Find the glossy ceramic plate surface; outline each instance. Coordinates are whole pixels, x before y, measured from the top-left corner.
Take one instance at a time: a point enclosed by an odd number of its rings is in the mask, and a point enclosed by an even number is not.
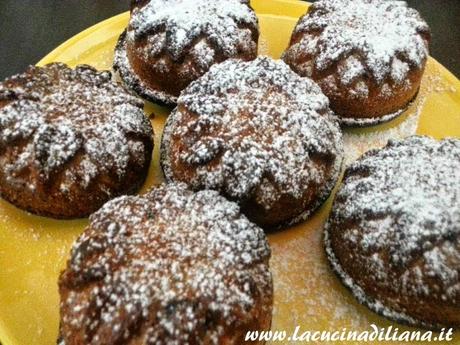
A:
[[[17,209],[4,201],[0,201],[0,339],[3,345],[45,345],[56,344],[59,318],[59,299],[57,287],[58,275],[65,265],[71,245],[87,224],[87,220],[60,221],[34,216]],[[271,264],[274,278],[275,294],[273,329],[292,332],[297,325],[303,330],[341,330],[345,327],[354,330],[368,330],[371,323],[383,328],[391,325],[405,329],[378,316],[359,304],[341,284],[329,268],[321,244],[322,226],[330,209],[331,199],[308,222],[269,236],[273,253]],[[400,138],[417,133],[431,135],[437,138],[449,136],[460,137],[460,83],[450,72],[430,58],[419,97],[413,106],[400,118],[384,125],[362,130],[348,130],[345,134],[347,160],[351,161],[370,148],[384,145],[389,138]],[[124,13],[90,28],[66,42],[40,61],[40,65],[55,61],[61,61],[73,66],[82,63],[90,64],[100,69],[110,69],[116,40],[128,23],[129,13]],[[292,30],[299,16],[306,12],[308,4],[292,0],[256,0],[252,3],[259,17],[261,30],[260,53],[278,58],[287,46]],[[155,152],[150,174],[143,191],[153,184],[163,180],[159,165],[158,147],[164,121],[170,109],[148,104],[145,111],[149,116],[153,111],[156,116],[152,121],[155,131]],[[452,344],[460,344],[460,333],[455,339]]]

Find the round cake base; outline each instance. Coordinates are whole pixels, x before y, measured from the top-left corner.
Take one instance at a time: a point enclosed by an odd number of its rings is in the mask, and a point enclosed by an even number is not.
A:
[[[115,49],[115,52],[113,68],[127,88],[133,91],[138,95],[143,98],[154,103],[167,106],[174,106],[177,101],[177,97],[169,94],[163,91],[152,89],[143,82],[134,71],[128,59],[126,48],[126,29],[120,36]]]

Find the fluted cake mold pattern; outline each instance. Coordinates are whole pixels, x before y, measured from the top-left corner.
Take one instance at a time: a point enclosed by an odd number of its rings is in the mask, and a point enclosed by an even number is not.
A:
[[[201,76],[214,64],[229,58],[241,57],[247,59],[255,58],[257,53],[258,29],[258,20],[248,1],[242,0],[225,0],[219,1],[197,0],[150,0],[141,5],[133,7],[128,28],[121,36],[116,48],[114,66],[127,86],[143,97],[155,102],[172,105],[177,102],[178,92],[166,89],[170,86],[168,81],[160,85],[151,86],[155,79],[163,79],[169,74],[175,77],[177,83],[185,85]],[[133,62],[134,56],[138,61],[140,66],[134,67]],[[143,65],[149,64],[148,69]],[[142,69],[142,75],[138,73]]]
[[[289,47],[284,54],[284,59],[294,70],[302,75],[313,77],[320,85],[325,93],[331,98],[332,104],[344,125],[351,126],[367,126],[388,121],[402,113],[416,96],[428,54],[428,46],[431,36],[429,27],[416,10],[409,8],[405,1],[365,0],[348,1],[340,0],[321,0],[311,5],[306,15],[301,18],[295,27]],[[393,106],[388,112],[380,114],[366,114],[366,110],[377,108],[373,102],[377,102],[385,109],[385,102],[400,104],[397,108]],[[337,108],[357,110],[357,104],[362,104],[361,111],[365,116],[358,116],[341,112]],[[368,99],[376,99],[368,104]]]
[[[44,67],[29,67],[26,72],[7,79],[0,84],[0,157],[1,195],[16,205],[34,213],[61,218],[71,218],[87,216],[112,197],[136,191],[144,182],[150,163],[153,145],[153,132],[150,122],[145,118],[142,101],[131,95],[121,86],[113,82],[111,73],[107,71],[99,72],[89,66],[81,65],[74,69],[60,63],[54,63]],[[56,201],[65,205],[55,205]],[[57,209],[56,213],[52,212],[53,207]]]
[[[271,322],[273,291],[271,274],[269,268],[270,249],[264,232],[241,214],[238,206],[213,191],[192,192],[183,184],[170,184],[156,187],[142,196],[125,196],[112,200],[90,217],[90,224],[74,245],[67,267],[60,277],[61,305],[61,344],[91,343],[106,344],[122,343],[127,344],[221,344],[238,345],[243,343],[247,330],[268,330]]]
[[[250,208],[256,206],[270,217],[270,213],[280,209],[285,199],[295,200],[290,204],[296,214],[264,226],[271,228],[298,222],[307,218],[330,194],[340,174],[343,158],[342,135],[335,117],[328,107],[328,100],[313,81],[296,75],[284,62],[266,57],[260,57],[250,62],[232,60],[213,66],[209,72],[188,87],[180,96],[177,107],[168,118],[163,134],[161,150],[161,162],[167,181],[183,181],[194,189],[208,188],[218,190],[228,197]],[[264,221],[253,215],[259,223]]]
[[[443,325],[458,326],[458,319],[452,318],[453,310],[460,310],[460,241],[460,141],[456,139],[446,139],[439,141],[428,137],[414,136],[400,141],[390,141],[386,148],[369,151],[346,170],[344,180],[336,196],[331,215],[325,227],[325,242],[327,254],[334,270],[357,299],[374,311],[393,320],[414,325],[439,328]],[[443,320],[437,305],[449,316],[452,324]],[[431,314],[420,312],[427,306],[433,308]]]

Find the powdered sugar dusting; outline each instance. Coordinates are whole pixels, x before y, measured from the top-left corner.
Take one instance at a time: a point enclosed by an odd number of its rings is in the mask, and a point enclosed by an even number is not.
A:
[[[144,196],[121,197],[108,203],[90,218],[91,224],[74,245],[67,269],[61,277],[60,288],[64,296],[61,304],[62,320],[61,334],[64,344],[66,339],[79,339],[84,342],[104,340],[108,343],[128,343],[130,339],[137,338],[141,343],[170,344],[199,343],[198,339],[210,339],[212,344],[220,344],[224,338],[236,344],[239,338],[237,329],[259,325],[263,328],[269,327],[271,315],[272,285],[268,264],[270,250],[263,231],[241,215],[237,205],[226,200],[213,191],[190,192],[181,185],[171,184],[155,188]]]
[[[409,8],[405,1],[365,0],[348,1],[342,0],[323,0],[315,2],[310,8],[308,12],[299,22],[293,34],[310,33],[316,38],[312,39],[307,35],[290,48],[293,52],[298,51],[315,57],[313,63],[314,67],[319,71],[324,71],[343,60],[347,61],[341,74],[341,82],[347,85],[355,78],[363,74],[370,74],[377,83],[382,84],[389,79],[397,85],[405,80],[410,66],[422,68],[428,56],[428,45],[425,39],[429,37],[429,27],[416,10]],[[352,60],[346,60],[350,55]]]
[[[367,130],[364,134],[361,130],[357,131],[345,129],[343,134],[345,158],[345,165],[348,165],[357,159],[366,152],[372,149],[381,148],[385,146],[390,139],[399,140],[415,135],[419,126],[419,121],[423,111],[426,101],[436,94],[452,94],[456,92],[455,88],[442,79],[439,67],[434,61],[430,59],[427,64],[427,69],[422,80],[418,96],[401,117],[402,121],[396,120],[394,124],[389,124],[391,127],[382,129],[378,127],[374,130]]]
[[[151,0],[146,5],[139,8],[135,8],[131,16],[129,33],[133,35],[132,40],[159,30],[164,30],[165,38],[162,42],[173,59],[178,60],[190,45],[194,44],[197,38],[204,35],[219,48],[226,57],[236,56],[244,31],[239,28],[243,25],[248,25],[252,27],[257,27],[257,18],[255,14],[250,8],[247,1],[237,0],[223,0],[219,1],[199,0]]]
[[[321,230],[326,213],[322,213],[321,217],[316,217],[310,222],[294,229],[287,233],[276,234],[270,240],[272,251],[272,259],[270,264],[273,277],[275,298],[272,331],[283,331],[292,332],[296,326],[300,326],[301,331],[330,330],[341,330],[345,327],[356,332],[367,330],[371,322],[383,327],[383,321],[357,304],[331,272],[323,248]],[[276,344],[279,342],[273,341],[269,344]]]
[[[347,169],[344,183],[339,191],[326,232],[326,243],[333,266],[358,298],[375,310],[391,318],[415,324],[423,324],[425,320],[418,320],[405,314],[402,300],[392,300],[391,305],[384,301],[378,302],[379,296],[367,297],[359,283],[361,278],[348,276],[347,269],[339,266],[330,237],[340,237],[341,246],[347,246],[353,262],[360,267],[367,267],[368,272],[361,272],[363,276],[370,275],[375,281],[376,290],[385,289],[399,296],[410,296],[414,300],[428,298],[434,301],[450,301],[452,305],[457,305],[460,292],[460,280],[458,242],[460,231],[460,140],[446,139],[439,142],[427,137],[411,137],[400,142],[390,141],[387,147],[379,151],[371,151]],[[354,225],[340,226],[351,221]]]
[[[231,60],[212,67],[209,73],[189,86],[180,96],[177,109],[170,115],[164,133],[162,145],[162,162],[166,177],[171,180],[185,181],[195,189],[206,188],[219,190],[231,198],[242,201],[254,196],[260,206],[269,211],[284,195],[301,200],[311,187],[319,189],[318,198],[329,194],[339,174],[342,161],[342,141],[339,127],[328,107],[328,101],[316,84],[310,80],[297,75],[283,62],[261,57],[251,62]],[[186,166],[192,173],[181,176],[173,166]],[[175,152],[180,139],[180,151]]]
[[[121,179],[126,173],[130,159],[144,160],[146,148],[136,145],[127,136],[134,135],[151,138],[153,130],[142,112],[144,104],[111,81],[111,72],[98,72],[87,66],[79,66],[75,71],[62,64],[53,64],[43,68],[31,66],[26,73],[9,78],[0,85],[0,102],[5,102],[0,110],[0,147],[7,147],[11,155],[2,155],[2,172],[12,184],[16,183],[26,185],[30,188],[34,188],[33,178],[55,178],[62,168],[81,153],[81,157],[73,168],[67,169],[63,178],[61,189],[65,190],[76,184],[85,188],[98,174],[113,170]],[[40,176],[26,173],[32,167],[38,170]]]
[[[374,131],[366,133],[357,133],[350,131],[346,131],[343,133],[345,158],[345,165],[347,166],[356,160],[369,150],[384,147],[389,140],[400,140],[416,134],[422,109],[425,102],[424,96],[419,96],[415,103],[410,106],[402,122],[395,125],[387,129]]]
[[[115,50],[114,68],[127,86],[141,96],[153,101],[172,105],[176,103],[179,92],[192,81],[197,79],[210,69],[212,65],[230,58],[254,59],[256,55],[259,35],[258,20],[248,1],[239,0],[210,1],[206,0],[151,0],[133,7],[128,28],[121,36]],[[178,83],[175,85],[165,80],[174,80]]]

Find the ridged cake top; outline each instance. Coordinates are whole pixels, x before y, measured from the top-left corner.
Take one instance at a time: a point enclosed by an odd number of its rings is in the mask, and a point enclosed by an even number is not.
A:
[[[145,149],[142,143],[130,137],[152,138],[152,130],[149,122],[144,115],[142,102],[132,96],[122,87],[111,81],[111,72],[99,72],[88,66],[80,66],[73,70],[63,64],[55,63],[44,67],[30,67],[25,73],[9,78],[0,84],[0,148],[8,150],[9,154],[1,156],[3,173],[12,181],[21,179],[26,174],[31,179],[52,179],[55,173],[60,173],[67,164],[74,161],[76,165],[62,177],[61,189],[67,189],[73,182],[87,186],[102,172],[113,172],[121,178],[127,170],[130,159],[144,160]],[[39,172],[38,177],[30,172],[34,169]]]
[[[342,78],[346,81],[358,77],[368,72],[380,83],[389,77],[396,82],[403,80],[411,67],[420,68],[424,63],[428,55],[428,42],[424,40],[429,38],[430,34],[429,27],[416,10],[408,7],[406,1],[368,0],[320,0],[313,4],[306,15],[302,17],[294,31],[294,35],[303,32],[310,33],[299,43],[306,52],[315,56],[314,65],[316,69],[322,71],[327,69],[342,60],[346,60],[349,56],[354,55],[342,69]]]
[[[174,179],[175,173],[171,166],[186,166],[186,172],[181,177],[195,188],[203,187],[220,190],[226,195],[239,200],[256,196],[258,203],[268,210],[283,195],[301,199],[309,185],[321,190],[330,188],[322,184],[336,183],[334,179],[340,169],[342,160],[342,137],[337,121],[329,109],[328,100],[314,82],[307,78],[303,78],[294,73],[284,62],[266,57],[260,57],[253,61],[230,60],[212,67],[210,71],[197,81],[193,82],[179,97],[177,110],[172,113],[165,128],[162,147],[166,161],[163,168],[167,177]],[[171,149],[177,150],[177,154],[171,155]]]
[[[243,26],[256,30],[258,23],[256,15],[250,7],[248,1],[240,0],[222,0],[218,1],[202,0],[151,0],[142,6],[135,7],[132,13],[128,33],[134,35],[134,39],[147,35],[159,34],[151,41],[155,46],[151,49],[158,50],[166,43],[166,48],[174,59],[180,58],[186,50],[200,38],[205,38],[211,42],[226,56],[235,56],[239,45],[244,44],[243,40],[251,40],[251,31],[242,27]]]
[[[347,169],[342,187],[338,192],[329,224],[341,241],[349,250],[354,262],[368,268],[376,285],[397,293],[397,295],[427,296],[459,305],[460,298],[460,140],[448,139],[437,141],[431,138],[414,136],[399,142],[390,141],[387,147],[369,152]],[[353,287],[356,293],[359,287]]]
[[[61,277],[60,286],[67,296],[61,303],[64,325],[64,338],[76,339],[75,335],[83,332],[86,342],[102,344],[132,344],[136,339],[145,344],[203,344],[205,339],[212,339],[214,344],[221,343],[223,332],[231,340],[231,330],[247,323],[248,327],[260,311],[262,300],[268,309],[271,304],[272,289],[271,276],[268,267],[270,251],[264,232],[240,213],[239,207],[212,191],[191,192],[179,183],[156,187],[143,196],[129,196],[112,200],[90,217],[90,225],[74,245],[68,267]]]

